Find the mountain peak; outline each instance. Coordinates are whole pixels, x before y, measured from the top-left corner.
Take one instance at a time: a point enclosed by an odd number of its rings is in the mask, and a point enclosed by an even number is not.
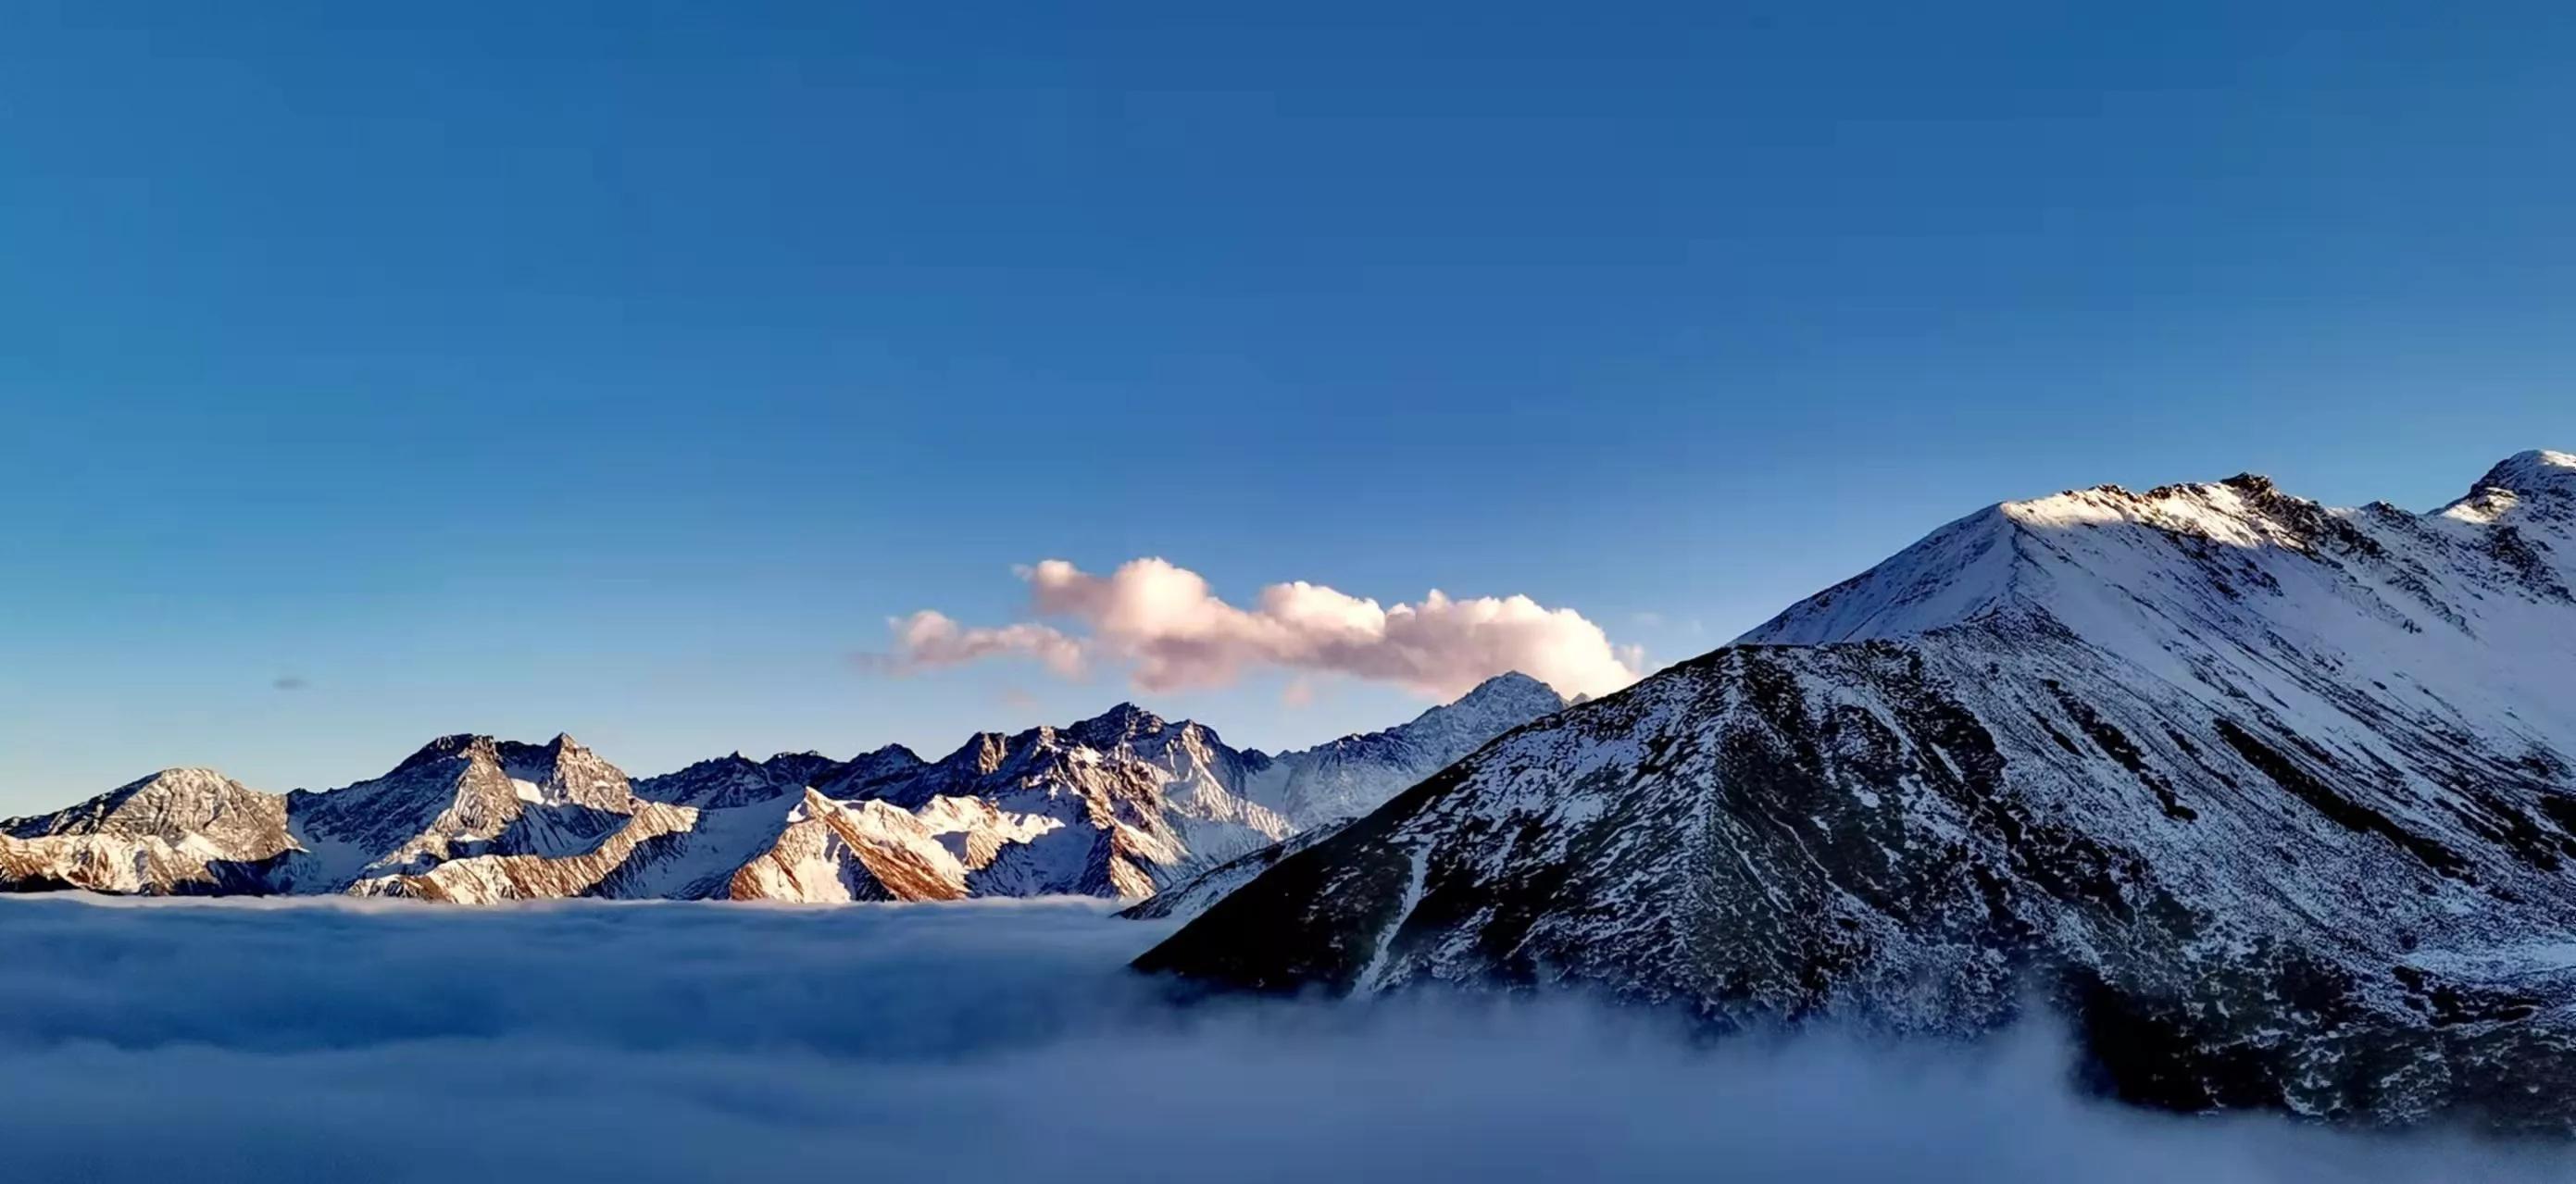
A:
[[[231,782],[231,778],[212,768],[200,766],[179,766],[160,770],[132,784],[139,786],[158,784],[210,783]]]
[[[1513,670],[1486,679],[1455,700],[1454,704],[1478,703],[1502,699],[1516,700],[1544,696],[1562,701],[1562,697],[1551,687],[1542,681],[1519,671]]]
[[[248,790],[217,770],[204,767],[183,766],[164,769],[116,788],[90,801],[103,809],[158,792],[181,793],[219,792],[229,790]]]
[[[1454,760],[1493,737],[1529,721],[1551,715],[1570,705],[1568,700],[1544,682],[1515,670],[1488,678],[1453,701],[1427,709],[1411,721],[1380,732],[1342,738],[1310,751],[1348,753],[1391,742],[1440,756],[1438,760],[1418,773],[1427,773]],[[1338,814],[1356,813],[1362,804],[1354,795],[1338,794],[1332,808]],[[1288,753],[1282,757],[1294,761],[1308,754]],[[1383,796],[1363,804],[1373,807]]]
[[[2544,450],[2529,450],[2507,458],[2490,468],[2466,494],[2438,512],[2449,520],[2477,525],[2498,525],[2530,515],[2563,521],[2576,511],[2576,454]]]
[[[2576,454],[2536,449],[2518,453],[2499,462],[2478,480],[2471,493],[2489,489],[2502,489],[2523,496],[2550,493],[2576,497]]]
[[[900,770],[913,770],[927,767],[927,762],[910,748],[900,744],[888,744],[873,750],[856,755],[847,763],[852,769],[865,771],[874,774]]]
[[[2511,528],[2576,524],[2576,455],[2534,450],[2492,467],[2470,494],[2433,515],[2419,516],[2385,506],[2339,511],[2283,491],[2269,479],[2249,472],[2217,482],[2165,485],[2140,493],[2104,486],[1991,506],[1947,525],[1867,571],[1799,602],[1737,640],[1749,644],[1809,644],[1915,636],[1943,628],[2042,617],[2119,645],[2162,627],[2139,613],[2197,620],[2205,628],[2305,630],[2313,617],[2302,598],[2385,595],[2384,620],[2412,616],[2475,634],[2483,581],[2503,578],[2523,596],[2567,596],[2548,547],[2520,543]],[[2442,548],[2459,546],[2497,560],[2504,571],[2455,562]],[[2423,534],[2427,520],[2448,520],[2442,529],[2498,527],[2491,535]],[[2435,587],[2420,572],[2435,568],[2452,571],[2453,586]]]
[[[2278,492],[2278,486],[2270,477],[2248,471],[2222,480],[2219,484],[2230,487],[2251,495],[2260,496],[2272,494]]]
[[[461,733],[442,736],[432,740],[395,766],[393,772],[397,773],[441,761],[469,755],[478,751],[497,760],[497,743],[491,735]]]
[[[1095,748],[1112,747],[1124,741],[1160,732],[1168,726],[1167,721],[1131,702],[1122,702],[1099,715],[1079,722],[1066,729],[1065,733],[1079,742]]]
[[[150,835],[175,844],[212,829],[223,830],[227,838],[246,831],[273,834],[269,827],[282,823],[285,798],[251,789],[210,767],[175,767],[162,770],[68,808],[48,814],[0,820],[0,838],[32,840],[54,835]],[[138,880],[151,878],[144,863],[123,862]],[[112,880],[123,872],[109,873]]]

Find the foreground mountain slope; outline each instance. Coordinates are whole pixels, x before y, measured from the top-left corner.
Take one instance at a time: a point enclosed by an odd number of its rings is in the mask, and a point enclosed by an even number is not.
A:
[[[2461,501],[2433,514],[2320,508],[2253,478],[2132,493],[2109,487],[1991,508],[1785,613],[1735,645],[1513,734],[1258,877],[1139,960],[1139,966],[1252,989],[1378,991],[1428,982],[1586,985],[1735,1022],[1831,1013],[1917,1031],[1968,1032],[2011,1021],[2034,985],[2072,1016],[2107,1087],[2131,1099],[2187,1109],[2258,1105],[2399,1122],[2458,1111],[2513,1125],[2576,1126],[2576,944],[2576,598],[2576,457],[2533,452],[2498,465]]]
[[[1287,858],[1336,835],[1348,820],[1298,832],[1283,840],[1214,865],[1121,911],[1119,916],[1133,920],[1187,919],[1197,916]]]

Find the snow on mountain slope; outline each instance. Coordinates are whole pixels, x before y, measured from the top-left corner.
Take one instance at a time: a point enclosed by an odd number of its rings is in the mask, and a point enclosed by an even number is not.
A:
[[[918,758],[896,745],[843,762],[812,753],[790,753],[758,762],[738,753],[635,783],[637,797],[696,810],[687,828],[643,842],[613,873],[593,888],[592,894],[623,899],[765,899],[814,902],[890,898],[860,886],[870,878],[854,852],[839,844],[810,803],[861,795],[879,779],[922,767]],[[841,869],[827,877],[806,864],[819,858]]]
[[[2174,682],[2296,696],[2299,684],[2375,686],[2392,678],[2428,680],[2460,718],[2547,714],[2533,726],[2563,736],[2576,711],[2560,694],[2576,640],[2565,624],[2576,559],[2566,545],[2576,490],[2576,462],[2566,454],[2533,452],[2507,460],[2481,479],[2470,496],[2435,514],[2418,515],[2384,504],[2336,511],[2282,494],[2259,476],[2131,494],[2107,487],[1995,507],[1953,524],[1873,570],[1802,603],[1738,640],[1755,644],[1801,644],[1908,637],[1967,622],[2006,628],[2035,615],[2073,630],[2096,646]]]
[[[831,903],[866,900],[956,900],[968,896],[965,866],[916,815],[879,800],[843,804],[810,790],[776,841],[736,872],[729,881],[729,898]]]
[[[1512,734],[1257,876],[1137,963],[1252,990],[1392,991],[1416,984],[1579,984],[1688,1008],[1720,1024],[1830,1014],[1912,1030],[1965,1033],[2008,1022],[2033,992],[2073,1018],[2105,1087],[2132,1100],[2185,1109],[2263,1106],[2383,1122],[2457,1114],[2506,1125],[2576,1130],[2576,959],[2564,958],[2576,904],[2576,457],[2529,452],[2498,465],[2462,500],[2434,513],[2323,509],[2252,477],[2133,493],[2104,488],[1999,506],[1953,523],[1865,574],[1799,604],[1734,645]]]
[[[468,903],[550,899],[600,895],[642,850],[657,839],[687,834],[697,822],[699,811],[639,800],[632,803],[633,810],[591,844],[548,852],[510,849],[509,843],[466,847],[427,867],[361,876],[342,890],[354,895],[389,896]]]

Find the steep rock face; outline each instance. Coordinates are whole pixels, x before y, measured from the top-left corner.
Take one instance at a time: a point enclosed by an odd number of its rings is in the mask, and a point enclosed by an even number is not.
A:
[[[2133,1100],[2186,1109],[2257,1106],[2388,1122],[2461,1113],[2508,1125],[2576,1127],[2576,945],[2576,600],[2576,457],[2533,452],[2500,464],[2463,500],[2432,514],[2321,508],[2252,477],[2133,494],[2108,487],[1997,507],[1948,526],[1876,569],[1792,608],[1730,647],[1509,736],[1260,875],[1140,960],[1139,966],[1251,989],[1392,990],[1418,984],[1576,984],[1692,1009],[1720,1023],[1831,1014],[1913,1030],[1968,1033],[2010,1021],[2033,986],[2074,1019],[2105,1088]]]
[[[117,893],[190,894],[258,894],[270,891],[294,844],[288,832],[285,798],[255,791],[208,769],[171,769],[137,781],[57,813],[0,822],[0,884],[16,889],[75,888]]]

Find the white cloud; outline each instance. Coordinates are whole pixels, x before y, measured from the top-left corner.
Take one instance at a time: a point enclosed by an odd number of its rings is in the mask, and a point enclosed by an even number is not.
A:
[[[1036,658],[1060,674],[1077,676],[1094,656],[1126,663],[1138,688],[1155,691],[1227,685],[1258,667],[1343,675],[1396,684],[1426,695],[1452,698],[1491,676],[1517,669],[1569,694],[1601,695],[1627,686],[1642,674],[1644,655],[1637,647],[1614,646],[1600,627],[1569,608],[1548,609],[1525,596],[1454,599],[1435,589],[1417,603],[1388,605],[1303,581],[1269,585],[1248,609],[1220,599],[1201,575],[1159,558],[1143,558],[1099,576],[1054,558],[1019,571],[1030,587],[1035,615],[1072,620],[1088,630],[1081,638],[1035,621],[969,629],[929,609],[890,622],[896,637],[884,664],[899,670],[946,666],[1005,656]]]
[[[1064,902],[824,909],[574,903],[508,908],[203,904],[103,909],[65,899],[1,900],[0,1133],[10,1179],[250,1181],[787,1180],[859,1166],[886,1179],[1306,1181],[1708,1180],[2142,1184],[2569,1180],[2576,1161],[2564,1145],[2495,1146],[2439,1135],[2340,1134],[2268,1117],[2185,1119],[2126,1110],[2075,1094],[2064,1048],[2035,1030],[2001,1042],[1891,1045],[1831,1034],[1691,1042],[1651,1016],[1560,1000],[1509,1005],[1431,994],[1335,1004],[1273,1000],[1179,1007],[1120,964],[1171,929]]]
[[[1036,659],[1057,673],[1070,678],[1081,675],[1084,665],[1084,649],[1078,641],[1043,624],[1025,623],[996,628],[964,629],[955,621],[936,611],[923,610],[901,618],[888,618],[888,626],[895,636],[896,660],[888,664],[897,670],[962,664],[998,656],[1018,656]]]

